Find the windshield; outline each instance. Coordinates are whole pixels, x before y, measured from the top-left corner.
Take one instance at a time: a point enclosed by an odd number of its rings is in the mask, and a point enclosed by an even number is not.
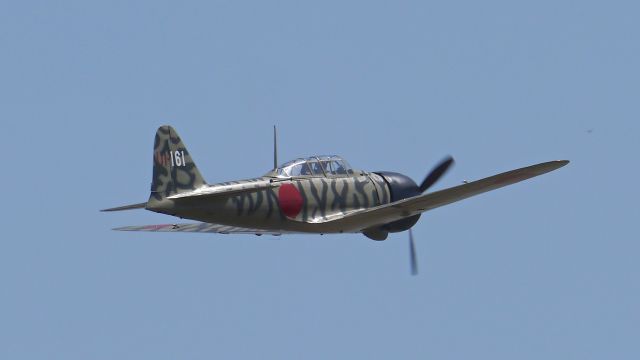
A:
[[[319,157],[322,167],[324,171],[327,175],[331,174],[332,175],[347,175],[353,174],[353,171],[349,165],[342,159],[338,157],[332,156],[334,157],[322,156],[324,157]]]

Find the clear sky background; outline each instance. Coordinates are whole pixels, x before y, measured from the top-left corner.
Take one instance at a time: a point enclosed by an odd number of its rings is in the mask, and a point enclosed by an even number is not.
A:
[[[640,359],[639,201],[640,7],[635,1],[485,1],[183,1],[0,1],[0,120],[2,127],[0,278],[0,359],[556,359]],[[435,186],[439,189],[515,168],[554,159],[569,159],[573,163],[551,174],[426,213],[414,229],[421,275],[410,277],[407,233],[394,234],[385,242],[373,242],[360,235],[256,237],[250,236],[113,232],[111,227],[172,222],[173,218],[144,211],[99,214],[101,208],[146,201],[151,177],[153,135],[160,124],[173,124],[184,140],[209,183],[262,175],[272,166],[271,125],[279,125],[281,161],[315,153],[339,153],[358,169],[399,171],[419,180],[447,153],[457,158],[456,167]]]

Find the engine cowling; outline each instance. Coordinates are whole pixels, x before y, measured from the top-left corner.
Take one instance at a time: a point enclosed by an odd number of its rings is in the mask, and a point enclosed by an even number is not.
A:
[[[399,173],[391,172],[377,172],[375,173],[383,177],[389,189],[392,203],[393,202],[422,194],[419,187],[410,177]],[[416,224],[420,217],[420,214],[413,216],[382,225],[380,228],[385,231],[390,232],[399,232],[407,230]]]

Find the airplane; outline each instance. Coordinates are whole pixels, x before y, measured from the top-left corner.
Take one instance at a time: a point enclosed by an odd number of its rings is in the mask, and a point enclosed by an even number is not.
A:
[[[334,155],[312,156],[296,159],[278,166],[277,153],[277,133],[274,125],[274,168],[262,176],[250,179],[211,184],[206,183],[189,152],[177,132],[169,124],[158,128],[154,139],[153,171],[150,195],[147,202],[100,210],[113,211],[141,209],[197,221],[197,223],[130,226],[115,228],[120,231],[187,232],[206,233],[272,235],[310,233],[315,234],[360,233],[372,240],[386,240],[389,234],[409,230],[411,273],[417,275],[417,264],[412,229],[424,212],[553,171],[568,164],[568,160],[550,161],[510,171],[475,181],[465,181],[460,185],[433,192],[427,192],[447,171],[455,162],[449,155],[436,166],[419,185],[407,176],[396,172],[381,171],[369,172],[352,168],[343,158]]]

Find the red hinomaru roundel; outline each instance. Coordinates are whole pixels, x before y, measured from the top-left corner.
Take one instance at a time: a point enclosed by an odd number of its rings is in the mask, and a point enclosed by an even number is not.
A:
[[[280,186],[278,193],[278,199],[280,207],[283,213],[288,217],[293,218],[297,216],[301,210],[303,205],[303,199],[300,193],[296,187],[292,184],[284,184]]]

